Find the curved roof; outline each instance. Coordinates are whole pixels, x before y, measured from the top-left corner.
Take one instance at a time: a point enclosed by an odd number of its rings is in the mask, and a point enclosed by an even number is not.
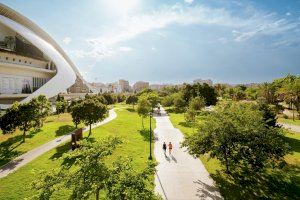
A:
[[[0,4],[0,15],[2,15],[26,27],[32,31],[37,35],[52,45],[64,58],[70,65],[76,73],[76,75],[80,77],[83,81],[84,80],[79,71],[75,65],[63,50],[50,36],[49,34],[44,31],[29,19],[16,11],[1,3]]]

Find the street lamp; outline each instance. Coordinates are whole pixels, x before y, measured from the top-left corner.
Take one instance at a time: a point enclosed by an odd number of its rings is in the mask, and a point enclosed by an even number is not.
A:
[[[152,148],[151,144],[152,138],[152,132],[151,119],[153,115],[151,111],[149,114],[150,118],[150,134],[149,132],[150,136],[150,139],[149,144],[150,142],[150,147],[149,158],[147,159],[152,160]]]

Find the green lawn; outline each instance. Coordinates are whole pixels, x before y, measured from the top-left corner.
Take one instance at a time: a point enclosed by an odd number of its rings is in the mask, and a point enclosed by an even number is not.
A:
[[[215,181],[219,188],[221,193],[225,199],[244,199],[246,198],[253,199],[253,195],[251,191],[255,190],[258,195],[264,195],[266,199],[294,199],[299,197],[300,185],[300,133],[286,133],[286,139],[289,144],[292,148],[293,152],[292,154],[286,156],[285,159],[288,164],[284,169],[277,172],[266,173],[254,178],[258,181],[255,183],[249,183],[248,186],[236,184],[233,180],[229,180],[221,173],[217,171],[222,169],[222,167],[217,159],[213,158],[209,158],[206,155],[200,156],[200,158],[207,170],[211,175]],[[191,135],[193,131],[191,127],[187,126],[183,114],[169,113],[170,119],[174,126],[182,131],[185,136]],[[287,178],[283,176],[285,175],[289,176],[290,180],[284,180]],[[204,123],[203,117],[202,122]],[[287,195],[292,195],[288,197]]]
[[[1,131],[0,136],[0,167],[16,157],[22,154],[56,138],[72,131],[75,129],[70,114],[65,113],[60,115],[59,118],[57,115],[49,116],[46,120],[43,127],[38,131],[29,131],[26,136],[26,140],[25,143],[22,143],[22,132],[18,130],[14,131],[16,133],[3,135]]]
[[[117,118],[110,122],[100,127],[93,129],[91,137],[97,140],[109,136],[117,136],[121,137],[124,143],[117,149],[109,160],[111,162],[121,156],[129,156],[133,157],[134,165],[138,171],[146,166],[149,153],[149,131],[142,132],[141,121],[140,117],[138,116],[136,112],[132,112],[128,107],[121,105],[116,106]],[[48,152],[6,177],[0,180],[0,199],[6,200],[13,199],[21,199],[32,196],[36,191],[31,190],[29,186],[31,182],[37,178],[37,171],[50,169],[58,167],[63,163],[58,159],[62,154],[70,149],[70,144],[66,143]],[[68,199],[69,194],[68,191],[63,191],[55,195],[53,199]],[[145,123],[147,129],[150,124]],[[153,120],[153,128],[155,128],[155,123]],[[153,187],[152,183],[150,187]],[[87,135],[86,131],[85,135]]]
[[[278,118],[278,122],[283,123],[294,125],[296,125],[300,126],[300,120],[299,119],[295,119],[295,121],[293,121],[293,119]]]

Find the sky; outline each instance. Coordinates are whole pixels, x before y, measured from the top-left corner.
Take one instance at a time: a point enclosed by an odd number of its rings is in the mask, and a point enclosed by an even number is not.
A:
[[[137,81],[148,81],[152,83],[175,83],[190,82],[195,79],[211,79],[215,82],[230,83],[246,83],[270,81],[288,74],[300,75],[300,0],[257,0],[253,1],[235,0],[97,0],[4,0],[0,1],[19,12],[33,21],[54,38],[62,47],[79,69],[84,78],[90,82],[112,82],[122,79],[130,80],[130,85]]]

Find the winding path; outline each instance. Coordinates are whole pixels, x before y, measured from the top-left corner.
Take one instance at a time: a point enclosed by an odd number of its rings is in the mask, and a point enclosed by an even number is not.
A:
[[[296,125],[289,124],[285,123],[279,123],[279,126],[280,124],[283,128],[288,129],[294,132],[300,133],[300,126]]]
[[[0,168],[0,179],[15,171],[21,167],[25,165],[41,155],[63,143],[69,140],[70,140],[72,132],[57,138],[47,143],[27,152],[27,153],[21,155]],[[96,124],[92,125],[92,128],[95,128],[111,121],[117,117],[117,116],[116,112],[112,109],[110,110],[109,111],[109,117],[108,117],[101,122],[100,122]],[[88,127],[85,127],[84,130],[88,130]]]
[[[183,139],[183,134],[178,129],[174,128],[164,109],[161,109],[162,116],[155,116],[156,121],[155,138],[156,139],[155,143],[154,152],[156,159],[158,162],[157,170],[155,178],[155,189],[165,200],[182,200],[205,199],[211,199],[218,200],[222,198],[212,179],[199,158],[195,158],[188,153],[186,148],[180,148],[180,143]],[[163,142],[167,143],[172,142],[173,146],[173,150],[172,155],[166,154],[165,156],[162,148]]]

